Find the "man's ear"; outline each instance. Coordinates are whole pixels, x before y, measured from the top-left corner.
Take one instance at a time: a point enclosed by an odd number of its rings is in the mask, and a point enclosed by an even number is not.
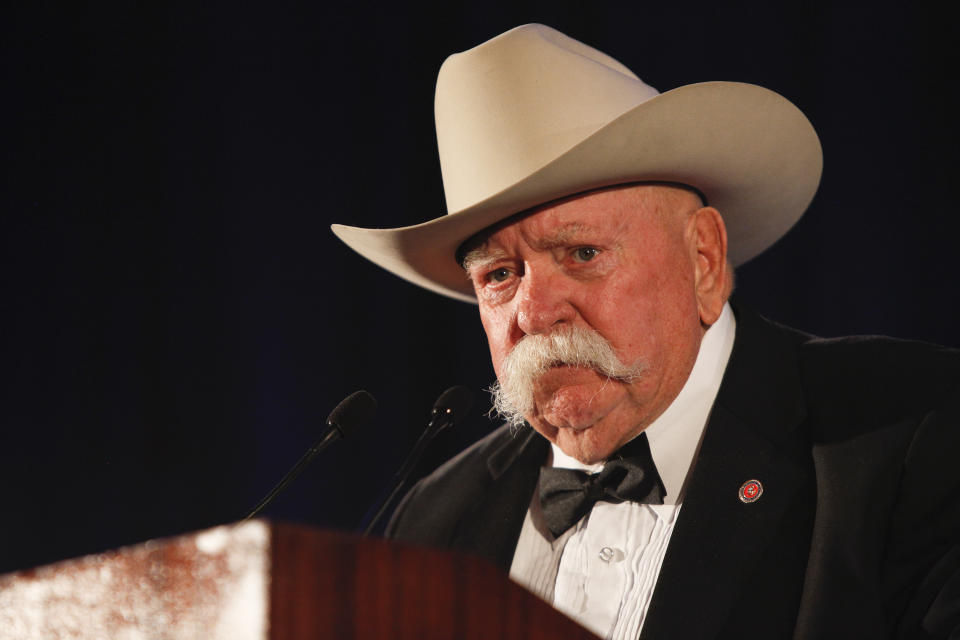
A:
[[[692,213],[688,225],[688,237],[690,241],[690,248],[695,267],[695,290],[701,324],[705,327],[712,325],[718,318],[726,301],[730,294],[732,279],[732,269],[727,259],[727,236],[724,222],[719,212],[714,207],[703,207]]]

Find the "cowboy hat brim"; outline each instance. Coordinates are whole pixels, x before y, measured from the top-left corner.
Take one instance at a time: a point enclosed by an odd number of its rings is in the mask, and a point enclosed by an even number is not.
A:
[[[505,218],[553,200],[597,188],[642,181],[678,183],[697,188],[722,215],[728,231],[729,259],[737,266],[768,248],[792,227],[810,204],[818,185],[822,169],[822,151],[818,137],[804,114],[781,95],[759,86],[732,82],[705,82],[666,91],[630,109],[531,174],[486,199],[428,222],[402,228],[374,229],[332,224],[332,231],[351,248],[383,268],[419,286],[462,301],[476,303],[472,287],[456,258],[457,249],[470,237]]]

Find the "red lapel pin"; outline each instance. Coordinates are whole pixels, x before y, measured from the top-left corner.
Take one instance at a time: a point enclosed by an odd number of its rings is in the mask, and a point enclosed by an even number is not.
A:
[[[751,503],[757,501],[763,493],[763,489],[762,485],[758,480],[752,479],[744,483],[739,490],[739,499],[745,503]]]

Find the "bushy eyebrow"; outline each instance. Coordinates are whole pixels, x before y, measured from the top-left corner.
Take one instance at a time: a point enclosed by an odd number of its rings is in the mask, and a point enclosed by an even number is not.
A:
[[[494,263],[507,257],[507,253],[501,249],[490,249],[485,246],[480,246],[468,252],[463,258],[462,265],[468,275],[474,269],[482,269]]]

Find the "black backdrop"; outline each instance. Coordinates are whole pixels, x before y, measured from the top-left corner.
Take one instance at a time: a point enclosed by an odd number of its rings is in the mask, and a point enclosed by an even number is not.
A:
[[[738,272],[738,297],[771,317],[818,334],[883,333],[959,346],[955,192],[957,29],[947,16],[922,6],[845,8],[838,3],[593,3],[570,2],[450,3],[431,13],[418,5],[359,3],[20,3],[2,22],[3,105],[2,248],[0,447],[0,572],[238,519],[313,441],[326,414],[346,393],[367,387],[381,402],[373,429],[333,449],[269,510],[270,516],[342,529],[355,527],[419,432],[436,395],[455,382],[481,389],[493,379],[475,309],[423,292],[361,260],[328,233],[330,222],[393,227],[433,218],[445,211],[432,126],[432,88],[442,59],[521,23],[541,21],[612,54],[660,90],[702,80],[740,80],[768,86],[798,103],[819,130],[825,151],[824,182],[808,214],[782,242]],[[420,471],[428,469],[490,428],[479,408],[467,425],[440,437]]]

